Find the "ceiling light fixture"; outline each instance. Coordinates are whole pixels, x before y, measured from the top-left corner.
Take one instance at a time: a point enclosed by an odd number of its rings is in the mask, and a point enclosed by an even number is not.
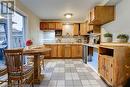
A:
[[[72,17],[72,13],[66,13],[64,16],[68,19],[70,19]]]

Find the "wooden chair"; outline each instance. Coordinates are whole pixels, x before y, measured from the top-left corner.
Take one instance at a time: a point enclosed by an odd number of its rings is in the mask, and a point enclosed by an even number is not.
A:
[[[5,65],[0,65],[0,85],[4,83],[5,82],[7,82],[7,69]]]
[[[28,83],[33,86],[33,79],[34,81],[33,77],[34,69],[32,66],[26,66],[22,63],[24,62],[23,59],[23,49],[8,49],[4,50],[4,53],[7,67],[8,79],[8,85],[12,87],[15,87],[13,86],[17,85],[21,87],[26,87],[24,86],[27,81]]]

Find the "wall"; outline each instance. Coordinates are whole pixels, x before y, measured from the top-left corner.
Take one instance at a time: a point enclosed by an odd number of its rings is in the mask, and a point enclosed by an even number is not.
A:
[[[74,29],[73,25],[69,24],[65,24],[64,26],[63,24],[63,30],[62,35],[64,36],[68,34],[71,35],[73,35],[73,29]]]
[[[44,32],[40,31],[39,27],[39,23],[40,21],[39,17],[38,17],[34,14],[27,8],[18,0],[14,0],[16,1],[16,10],[17,8],[19,12],[20,11],[22,13],[26,16],[27,16],[27,23],[25,23],[29,26],[27,26],[27,30],[25,30],[26,32],[26,39],[30,39],[34,42],[32,43],[36,45],[37,44],[41,44],[42,41],[41,41],[43,37],[43,35],[42,37],[43,33]]]
[[[102,42],[103,40],[103,35],[105,32],[109,32],[113,34],[114,37],[113,38],[114,42],[116,42],[116,38],[118,34],[123,33],[125,33],[129,35],[130,37],[130,10],[129,12],[130,7],[129,2],[130,4],[130,0],[122,0],[121,2],[116,5],[116,10],[115,8],[116,12],[116,17],[115,21],[112,22],[102,26]],[[130,43],[130,38],[129,41]]]

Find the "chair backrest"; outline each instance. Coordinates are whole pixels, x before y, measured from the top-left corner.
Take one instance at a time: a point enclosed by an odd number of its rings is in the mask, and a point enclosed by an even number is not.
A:
[[[11,73],[17,72],[22,73],[23,71],[23,49],[5,49],[4,51],[5,59],[7,67],[7,70],[8,74]]]

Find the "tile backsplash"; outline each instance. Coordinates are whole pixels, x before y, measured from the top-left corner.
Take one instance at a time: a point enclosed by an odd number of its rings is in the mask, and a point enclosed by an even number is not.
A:
[[[47,31],[43,32],[43,43],[52,43],[61,42],[65,43],[68,42],[66,43],[71,42],[76,42],[81,41],[79,42],[84,42],[84,37],[82,36],[71,36],[73,35],[67,36],[55,36],[55,31]]]

